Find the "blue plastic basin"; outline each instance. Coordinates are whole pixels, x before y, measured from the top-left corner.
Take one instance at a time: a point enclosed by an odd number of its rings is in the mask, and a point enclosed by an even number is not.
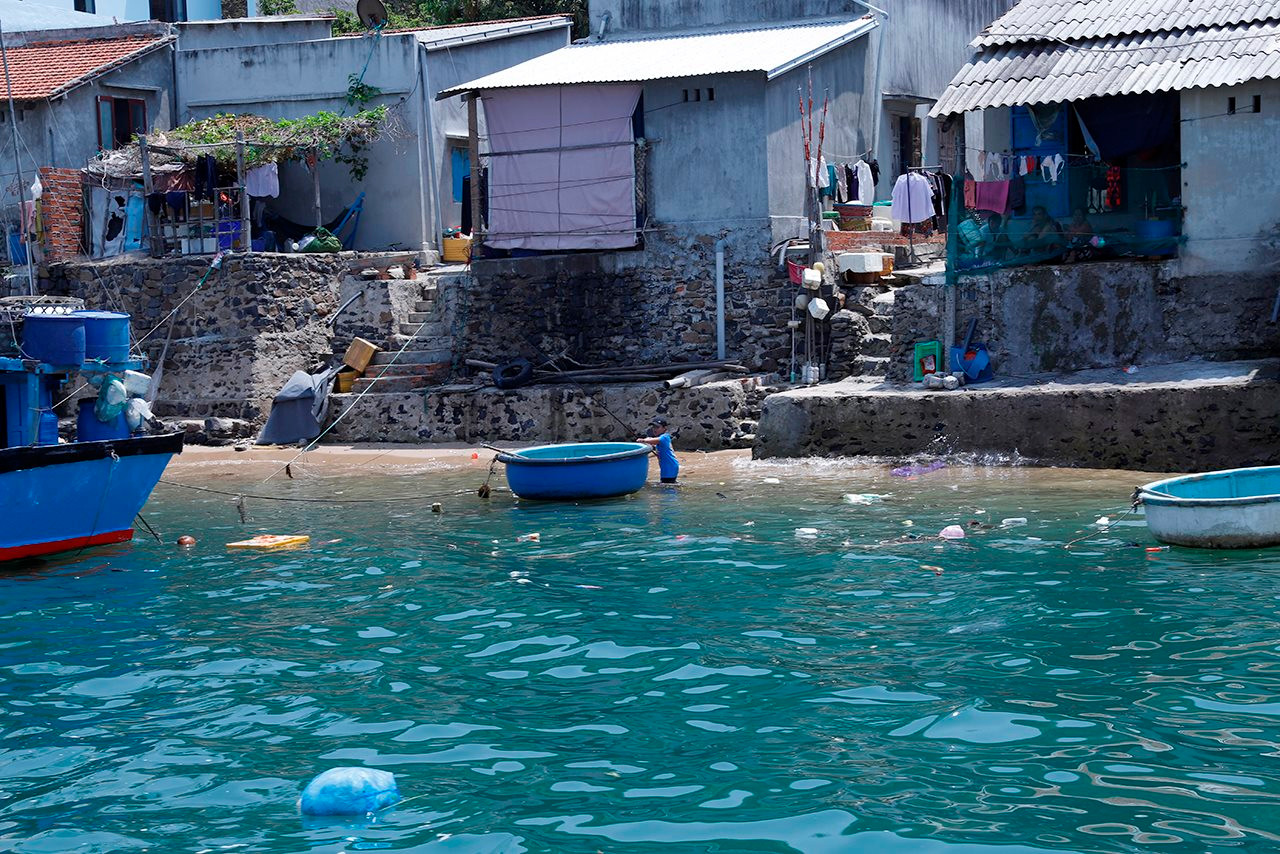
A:
[[[498,459],[505,464],[508,484],[514,493],[521,498],[548,500],[569,500],[613,497],[633,493],[642,488],[647,480],[651,448],[644,443],[583,443],[541,446],[499,455]]]

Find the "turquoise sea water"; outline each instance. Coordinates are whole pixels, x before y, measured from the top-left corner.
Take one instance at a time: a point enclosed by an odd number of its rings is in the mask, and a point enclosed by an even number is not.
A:
[[[248,501],[246,525],[228,498],[161,485],[146,513],[167,538],[0,570],[0,852],[705,851],[801,852],[1268,851],[1280,847],[1280,587],[1280,552],[1145,551],[1153,544],[1139,519],[1064,551],[1104,511],[1118,516],[1139,476],[956,466],[908,481],[887,476],[887,467],[837,464],[774,466],[741,462],[674,491],[653,487],[633,499],[578,506],[518,505],[501,492],[486,506],[473,497],[484,465],[454,470],[424,463],[368,476],[337,469],[290,481],[187,465],[172,476],[189,483],[298,496],[446,495],[441,515],[420,504],[329,506]],[[393,770],[407,801],[371,822],[303,821],[295,799],[312,774],[342,764]],[[311,534],[307,551],[228,554],[224,542],[262,532]],[[879,543],[954,523],[971,529],[963,543]],[[878,504],[846,504],[844,493],[878,493]],[[187,552],[169,544],[183,532],[200,542]],[[1007,517],[1027,517],[1024,526],[981,528]]]

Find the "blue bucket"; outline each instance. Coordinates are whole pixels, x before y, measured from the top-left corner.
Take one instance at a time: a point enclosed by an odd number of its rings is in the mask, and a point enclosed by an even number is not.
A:
[[[128,361],[130,346],[130,315],[125,313],[85,310],[74,312],[72,316],[83,318],[85,334],[85,355],[87,359],[115,363]]]
[[[1176,254],[1177,239],[1175,222],[1171,220],[1138,220],[1135,224],[1135,233],[1139,250],[1144,254],[1151,255],[1168,256]]]
[[[23,320],[22,350],[26,357],[59,366],[70,365],[80,366],[84,361],[86,349],[85,324],[84,318],[71,314],[58,315],[40,314],[26,314]]]
[[[112,440],[128,438],[130,434],[123,410],[114,420],[105,423],[99,420],[95,413],[96,398],[88,398],[80,401],[77,422],[77,442]]]

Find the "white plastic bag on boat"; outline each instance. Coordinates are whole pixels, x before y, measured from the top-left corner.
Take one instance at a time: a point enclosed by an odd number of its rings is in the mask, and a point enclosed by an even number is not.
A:
[[[125,410],[125,416],[130,432],[136,432],[153,418],[153,414],[147,402],[143,398],[135,397],[128,400]]]

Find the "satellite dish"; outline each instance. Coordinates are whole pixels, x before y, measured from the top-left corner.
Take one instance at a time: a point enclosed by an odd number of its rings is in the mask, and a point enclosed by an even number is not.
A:
[[[356,7],[356,14],[367,29],[374,29],[383,26],[387,21],[387,11],[381,0],[358,0]]]

